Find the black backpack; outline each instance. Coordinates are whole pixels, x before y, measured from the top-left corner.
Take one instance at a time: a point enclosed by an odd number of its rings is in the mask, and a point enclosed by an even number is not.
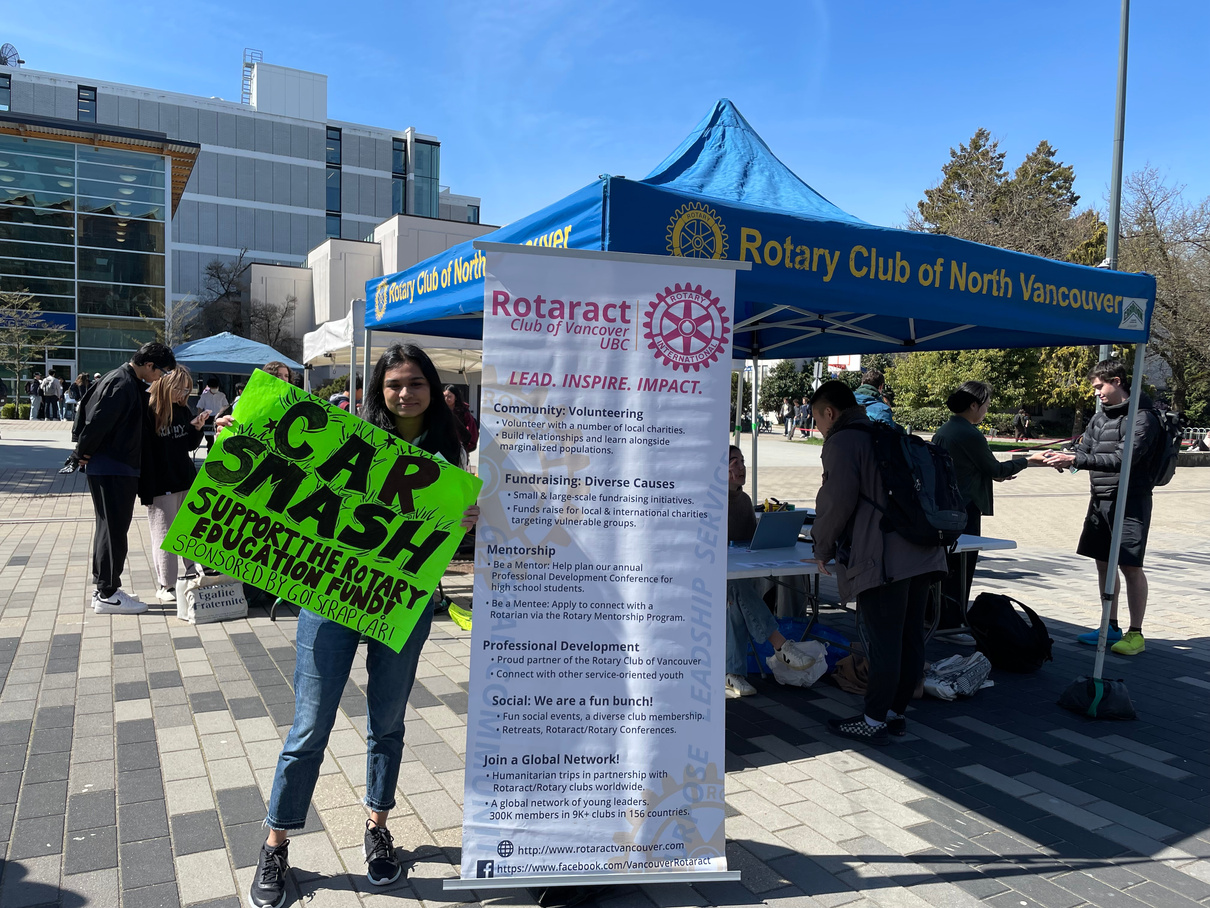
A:
[[[1185,423],[1183,417],[1178,413],[1171,411],[1153,411],[1160,425],[1161,437],[1152,465],[1152,483],[1155,487],[1168,484],[1174,476],[1182,443]]]
[[[1051,652],[1053,642],[1042,619],[1030,608],[1019,601],[1005,595],[982,592],[967,612],[967,622],[976,641],[978,650],[988,657],[994,668],[1023,673],[1036,671],[1045,661],[1054,661]],[[1014,606],[1023,610],[1029,619],[1029,624],[1023,619]]]
[[[887,500],[886,507],[865,498],[884,515],[879,525],[884,532],[896,532],[910,542],[922,546],[953,545],[965,529],[968,517],[959,491],[951,457],[944,449],[917,436],[907,435],[882,423],[870,422],[845,426],[841,429],[861,429],[870,435]]]

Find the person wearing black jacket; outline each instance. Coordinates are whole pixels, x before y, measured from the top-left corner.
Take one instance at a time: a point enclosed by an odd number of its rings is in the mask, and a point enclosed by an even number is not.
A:
[[[139,479],[139,499],[147,508],[157,585],[156,598],[164,602],[176,602],[175,587],[178,574],[178,554],[162,549],[162,544],[197,474],[192,455],[203,439],[203,427],[211,413],[206,409],[194,416],[186,403],[192,387],[192,376],[187,368],[179,364],[173,371],[158,378],[150,387],[148,417],[145,424],[143,462]],[[184,559],[187,574],[196,568],[196,562]]]
[[[1073,455],[1055,452],[1045,454],[1045,464],[1061,469],[1068,467],[1090,470],[1091,499],[1076,553],[1096,559],[1100,591],[1105,587],[1115,510],[1122,501],[1120,477],[1130,394],[1124,363],[1112,359],[1099,362],[1088,375],[1103,408],[1092,417]],[[1124,503],[1125,511],[1118,563],[1125,581],[1131,623],[1124,635],[1118,623],[1118,596],[1120,584],[1115,577],[1108,638],[1115,654],[1135,655],[1145,651],[1142,625],[1146,609],[1148,589],[1143,563],[1152,510],[1152,470],[1162,431],[1148,395],[1142,394],[1132,440],[1133,461]],[[1078,636],[1081,643],[1097,645],[1099,629]]]
[[[148,343],[139,348],[129,362],[109,372],[92,385],[78,407],[72,435],[75,444],[74,455],[85,469],[95,512],[95,530],[93,552],[93,579],[96,586],[92,599],[93,611],[100,614],[136,614],[146,610],[146,605],[121,589],[121,575],[128,549],[127,537],[137,494],[142,461],[143,434],[148,405],[146,386],[176,365],[172,350],[160,343]]]

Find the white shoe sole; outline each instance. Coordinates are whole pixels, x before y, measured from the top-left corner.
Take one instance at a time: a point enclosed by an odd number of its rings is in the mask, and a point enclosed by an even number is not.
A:
[[[92,605],[94,613],[99,614],[140,614],[147,611],[147,605],[141,602],[136,606],[127,606],[119,604],[112,604],[101,601],[99,602],[94,599]]]

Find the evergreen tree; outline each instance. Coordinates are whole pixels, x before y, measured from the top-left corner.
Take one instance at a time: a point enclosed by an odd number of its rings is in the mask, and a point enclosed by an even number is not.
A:
[[[918,223],[912,224],[914,228],[983,241],[970,233],[979,232],[977,224],[992,218],[1007,177],[1004,167],[1005,153],[998,150],[998,140],[992,139],[989,131],[980,127],[967,145],[960,144],[958,150],[950,148],[950,161],[942,167],[943,178],[934,188],[925,190],[925,199],[918,202]]]

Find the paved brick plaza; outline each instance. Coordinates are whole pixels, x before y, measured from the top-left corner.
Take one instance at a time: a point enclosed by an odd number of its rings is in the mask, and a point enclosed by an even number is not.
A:
[[[1034,469],[997,488],[997,516],[986,521],[985,533],[1018,539],[1020,549],[982,560],[975,587],[1010,591],[1040,610],[1056,640],[1055,661],[1033,676],[993,675],[997,687],[960,702],[919,701],[909,717],[912,734],[884,749],[852,748],[823,731],[827,717],[855,712],[857,699],[825,683],[805,692],[764,683],[759,697],[727,703],[728,856],[742,883],[611,889],[600,902],[611,906],[744,905],[945,908],[983,903],[1001,908],[1190,908],[1210,902],[1210,470],[1186,470],[1158,494],[1148,561],[1152,585],[1147,654],[1132,660],[1109,656],[1107,675],[1126,678],[1142,718],[1135,723],[1087,723],[1053,705],[1061,688],[1092,665],[1092,651],[1071,641],[1090,621],[1096,603],[1092,564],[1071,554],[1086,500],[1087,479]],[[67,437],[62,426],[0,424],[0,726],[0,906],[240,905],[263,834],[264,798],[292,711],[293,613],[194,628],[155,606],[144,616],[94,616],[88,608],[91,507],[82,477],[56,475]],[[469,635],[441,617],[425,650],[408,713],[407,745],[391,829],[409,860],[404,881],[372,893],[362,871],[360,790],[364,774],[364,667],[354,669],[306,830],[291,839],[297,901],[318,906],[450,903],[471,898],[442,892],[440,879],[458,874]],[[787,448],[762,472],[761,492],[808,503],[818,483],[817,456]],[[146,521],[139,506],[132,535],[132,593],[153,593]],[[529,905],[527,892],[514,892],[491,901]],[[933,643],[933,657],[967,649]],[[469,595],[465,572],[451,581]]]

